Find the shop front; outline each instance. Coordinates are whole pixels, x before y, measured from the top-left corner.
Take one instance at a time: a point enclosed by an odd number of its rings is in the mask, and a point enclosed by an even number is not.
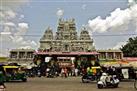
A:
[[[58,67],[76,67],[86,63],[87,65],[87,66],[93,63],[93,61],[96,61],[98,57],[98,54],[100,53],[94,52],[37,52],[34,54],[38,56],[36,57],[40,58],[36,60],[40,60],[42,62],[46,62],[50,64],[50,65],[57,64],[60,66]],[[44,59],[48,58],[50,59],[48,61]]]

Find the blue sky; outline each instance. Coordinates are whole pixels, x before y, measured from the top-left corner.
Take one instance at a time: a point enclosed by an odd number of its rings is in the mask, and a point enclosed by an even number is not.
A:
[[[14,29],[16,30],[16,32],[13,30],[11,31],[11,30],[18,26],[19,27],[18,24],[21,23],[24,27],[25,25],[25,33],[24,35],[28,34],[35,35],[41,35],[39,36],[34,36],[20,37],[20,39],[26,43],[31,42],[35,42],[38,44],[40,38],[43,34],[46,28],[49,26],[54,30],[54,33],[56,31],[58,19],[59,17],[56,13],[60,10],[63,12],[61,17],[64,19],[66,19],[75,18],[77,30],[79,32],[83,25],[90,25],[90,27],[95,26],[93,21],[89,24],[90,19],[91,21],[94,20],[99,16],[101,17],[100,21],[101,20],[107,21],[106,17],[110,17],[111,19],[111,13],[115,11],[115,9],[119,8],[121,9],[120,12],[125,10],[130,7],[129,6],[128,0],[68,0],[70,1],[66,0],[13,0],[14,2],[9,1],[11,0],[5,0],[8,2],[4,2],[4,0],[3,1],[4,3],[2,4],[6,3],[4,7],[4,4],[2,8],[4,11],[11,10],[12,10],[12,12],[16,14],[14,18],[11,21],[10,19],[5,21],[5,20],[2,22],[11,22],[15,24],[15,25],[14,28],[11,28],[11,25],[8,31],[14,34],[17,32],[19,28]],[[95,43],[95,47],[98,49],[107,49],[112,48],[116,46],[126,42],[129,36],[106,36],[108,37],[100,36],[93,36],[94,41]],[[136,33],[135,31],[131,31],[132,29],[132,27],[122,31],[115,31],[114,29],[117,29],[119,30],[119,26],[118,28],[114,27],[112,30],[113,27],[108,27],[108,29],[103,32],[98,32],[99,30],[92,32],[93,35],[100,34],[98,35],[107,34],[112,34],[131,33]],[[24,45],[15,46],[17,42],[9,44],[3,40],[1,44],[1,49],[5,48],[6,49],[19,48],[17,47],[26,46]],[[3,28],[1,25],[0,32],[5,32],[5,25],[3,25]],[[38,48],[38,46],[34,46],[34,48]],[[133,25],[129,23],[128,25],[131,26]],[[125,24],[121,24],[122,27]],[[91,27],[92,31],[94,30]],[[29,45],[31,46],[33,43]],[[122,19],[125,20],[125,19],[126,18]],[[14,38],[13,38],[14,40],[16,39]],[[107,44],[106,42],[107,40]]]
[[[62,18],[67,19],[71,18],[75,18],[77,25],[78,30],[84,23],[84,25],[87,24],[88,20],[91,19],[92,19],[98,16],[106,17],[108,15],[114,10],[118,7],[123,9],[126,8],[127,8],[127,2],[128,1],[124,0],[121,2],[118,1],[120,0],[111,0],[110,2],[106,2],[110,0],[87,0],[84,2],[83,2],[79,0],[69,0],[69,2],[65,1],[62,2],[61,0],[54,2],[51,1],[41,2],[35,0],[31,0],[28,5],[24,5],[17,10],[20,12],[25,15],[24,21],[25,21],[29,22],[31,31],[30,32],[34,31],[34,33],[36,33],[38,32],[40,35],[48,25],[49,26],[53,27],[54,30],[56,30],[56,27],[58,18],[56,14],[59,8],[60,9],[64,10],[64,14]],[[85,5],[85,7],[83,10],[83,5]]]
[[[27,5],[25,5],[21,7],[20,8],[18,11],[24,14],[25,18],[23,20],[28,22],[30,26],[30,30],[28,32],[29,35],[30,33],[42,35],[45,30],[48,26],[51,26],[55,32],[56,30],[58,19],[58,15],[57,17],[56,12],[60,9],[64,10],[64,14],[62,17],[62,18],[67,19],[71,18],[75,18],[77,26],[76,26],[78,30],[76,31],[80,31],[80,27],[81,29],[82,25],[86,25],[89,19],[93,19],[98,16],[106,17],[108,15],[114,10],[118,7],[123,9],[127,8],[127,2],[128,1],[124,0],[121,2],[118,1],[120,0],[110,0],[112,1],[106,0],[86,0],[84,3],[83,0],[69,0],[69,2],[67,2],[59,0],[55,2],[49,1],[44,2],[40,2],[35,0],[33,0]],[[86,6],[83,8],[84,4]],[[37,2],[34,2],[35,1]],[[110,2],[107,2],[108,1]]]

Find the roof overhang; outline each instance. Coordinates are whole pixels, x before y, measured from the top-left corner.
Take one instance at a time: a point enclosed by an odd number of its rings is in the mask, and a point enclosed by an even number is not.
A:
[[[99,55],[99,53],[95,51],[93,52],[42,52],[39,51],[34,53],[36,55],[55,55],[60,56],[58,55],[62,56],[60,55],[64,56],[62,55],[69,56],[82,55]]]

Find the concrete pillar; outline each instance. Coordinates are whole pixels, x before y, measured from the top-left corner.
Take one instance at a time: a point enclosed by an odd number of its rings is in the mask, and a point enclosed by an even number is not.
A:
[[[16,57],[15,61],[20,61],[20,57],[19,59],[20,54],[18,50],[17,53],[17,59]]]
[[[113,52],[113,59],[116,59],[116,55],[114,54],[117,52]]]
[[[19,59],[19,50],[17,53],[17,59]]]
[[[121,54],[121,59],[123,59],[123,52],[119,53]]]
[[[74,64],[75,64],[75,67],[79,66],[78,65],[78,60],[79,56],[76,56]]]
[[[27,60],[27,52],[25,52],[25,57]]]
[[[106,51],[105,56],[105,58],[108,59],[108,53]]]

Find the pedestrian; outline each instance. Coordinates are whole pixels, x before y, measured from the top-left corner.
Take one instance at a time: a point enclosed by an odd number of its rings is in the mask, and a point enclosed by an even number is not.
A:
[[[64,68],[62,68],[61,71],[61,77],[63,77],[64,73]]]
[[[65,77],[67,77],[68,71],[66,67],[65,66],[64,73]]]
[[[6,87],[4,83],[5,74],[4,70],[2,66],[0,66],[0,89],[5,89]]]
[[[75,76],[78,76],[78,70],[79,69],[75,68]]]

